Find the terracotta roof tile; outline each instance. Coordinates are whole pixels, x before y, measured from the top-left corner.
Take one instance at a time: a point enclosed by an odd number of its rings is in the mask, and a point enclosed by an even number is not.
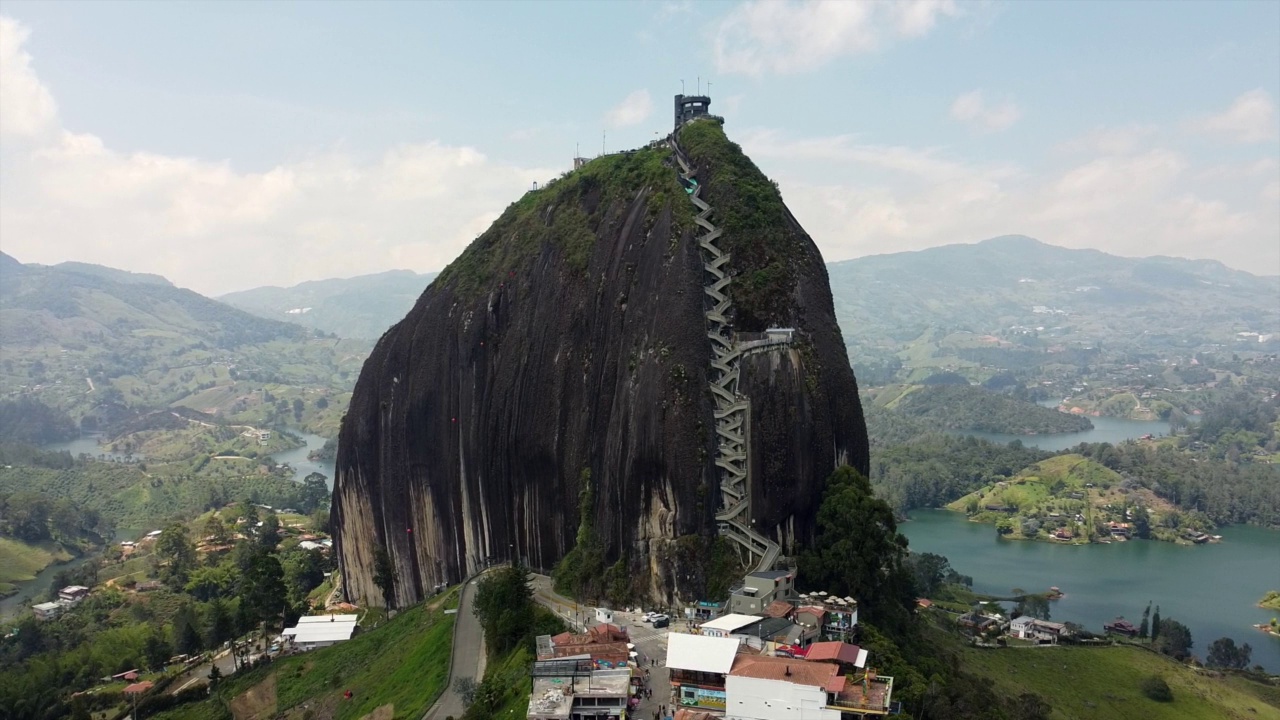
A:
[[[738,655],[730,672],[730,676],[784,681],[802,685],[825,688],[839,675],[838,666],[828,663],[812,663],[802,660],[762,656]]]

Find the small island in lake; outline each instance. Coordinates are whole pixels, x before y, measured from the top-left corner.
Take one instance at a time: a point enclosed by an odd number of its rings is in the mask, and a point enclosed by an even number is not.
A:
[[[996,481],[947,505],[947,509],[965,512],[972,521],[994,524],[1001,537],[1071,544],[1122,542],[1137,538],[1187,543],[1207,542],[1211,537],[1195,526],[1191,517],[1182,515],[1169,503],[1135,481],[1126,479],[1116,472],[1079,454],[1067,454],[1049,458],[1024,469],[1013,477]],[[1176,513],[1178,522],[1164,522]]]
[[[1275,610],[1280,610],[1280,591],[1272,590],[1267,592],[1265,596],[1258,602],[1258,607]]]

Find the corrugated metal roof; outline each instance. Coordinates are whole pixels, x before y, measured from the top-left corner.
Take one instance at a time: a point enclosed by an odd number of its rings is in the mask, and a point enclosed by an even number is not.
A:
[[[740,642],[732,638],[719,638],[678,633],[668,634],[667,668],[673,669],[726,674],[731,670]]]
[[[700,627],[704,629],[712,629],[727,632],[732,632],[758,621],[762,619],[756,616],[741,614],[728,614],[702,624]]]

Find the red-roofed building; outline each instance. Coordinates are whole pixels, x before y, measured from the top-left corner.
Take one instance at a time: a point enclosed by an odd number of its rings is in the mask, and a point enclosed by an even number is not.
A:
[[[794,607],[791,602],[784,600],[778,600],[769,604],[765,609],[765,615],[774,618],[782,618],[789,619],[794,611]]]
[[[565,632],[551,637],[550,654],[540,652],[540,659],[566,658],[587,655],[597,662],[603,661],[614,665],[628,661],[630,651],[628,647],[629,636],[627,630],[616,625],[602,624],[590,628],[584,633],[575,633]]]
[[[830,641],[813,643],[809,647],[806,656],[806,660],[834,663],[847,671],[865,667],[868,653],[855,645],[839,642]]]
[[[146,692],[154,687],[154,682],[150,681],[143,681],[138,683],[130,684],[123,689],[123,693],[128,694],[141,694]]]

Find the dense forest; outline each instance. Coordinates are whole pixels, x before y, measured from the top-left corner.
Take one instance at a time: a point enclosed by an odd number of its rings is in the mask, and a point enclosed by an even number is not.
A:
[[[16,399],[0,400],[0,441],[27,443],[36,445],[67,440],[76,437],[78,430],[70,416],[27,396],[20,396]]]
[[[903,415],[923,420],[944,429],[996,433],[1025,435],[1084,431],[1094,427],[1086,417],[1064,413],[974,385],[931,384],[906,393],[898,400],[894,409]]]

